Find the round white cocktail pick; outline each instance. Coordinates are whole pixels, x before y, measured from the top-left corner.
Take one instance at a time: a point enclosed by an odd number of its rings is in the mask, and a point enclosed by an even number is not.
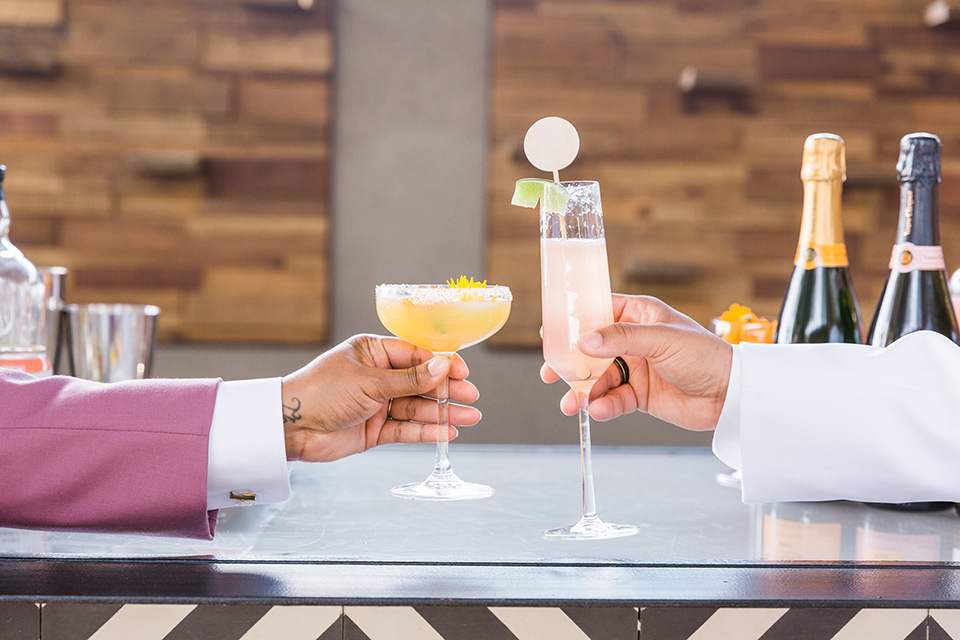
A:
[[[565,119],[554,116],[549,116],[536,121],[528,130],[524,139],[524,149],[526,157],[533,166],[544,171],[553,172],[554,182],[559,182],[558,172],[571,164],[578,154],[580,143],[579,136],[574,126]]]

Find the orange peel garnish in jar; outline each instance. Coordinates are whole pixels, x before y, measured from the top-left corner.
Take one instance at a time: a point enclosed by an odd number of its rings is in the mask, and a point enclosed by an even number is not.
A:
[[[777,323],[764,317],[759,317],[747,306],[735,303],[718,318],[714,318],[712,322],[714,332],[725,341],[731,344],[739,344],[740,342],[767,343],[772,343]]]

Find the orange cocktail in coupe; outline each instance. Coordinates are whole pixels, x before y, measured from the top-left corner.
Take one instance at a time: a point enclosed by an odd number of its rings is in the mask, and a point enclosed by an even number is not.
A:
[[[384,326],[396,336],[413,344],[449,357],[458,351],[487,339],[502,327],[508,318],[513,298],[508,287],[488,285],[462,277],[442,285],[383,284],[376,287],[377,313]],[[485,498],[495,493],[490,486],[463,481],[454,474],[449,459],[449,446],[447,438],[449,380],[445,379],[438,390],[438,437],[436,462],[432,474],[422,482],[402,485],[394,488],[391,493],[400,497],[425,500],[456,500]]]

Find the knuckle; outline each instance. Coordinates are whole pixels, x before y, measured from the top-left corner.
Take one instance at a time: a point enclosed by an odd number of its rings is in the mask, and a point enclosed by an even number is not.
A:
[[[423,383],[424,377],[419,366],[415,366],[407,369],[407,373],[410,384],[413,389],[419,389]]]
[[[402,405],[402,410],[401,414],[404,420],[412,421],[416,414],[415,400],[411,399],[409,400],[405,400],[401,403]]]
[[[630,337],[630,334],[627,325],[621,323],[617,323],[613,325],[613,336],[621,345],[627,343]]]

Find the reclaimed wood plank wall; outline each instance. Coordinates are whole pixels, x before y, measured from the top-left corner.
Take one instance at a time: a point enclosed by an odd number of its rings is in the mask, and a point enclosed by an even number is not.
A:
[[[9,166],[5,187],[13,220],[11,238],[37,266],[60,265],[70,268],[68,301],[154,303],[163,308],[158,330],[162,339],[267,342],[323,341],[327,327],[329,166],[333,45],[331,0],[22,0],[1,0],[0,5],[0,163]]]
[[[950,21],[934,28],[924,21],[929,2],[914,0],[653,0],[633,2],[610,0],[498,0],[494,1],[489,170],[489,212],[488,279],[514,288],[515,300],[511,320],[494,340],[500,344],[537,345],[540,320],[537,213],[509,206],[515,179],[541,175],[523,159],[522,140],[527,127],[543,115],[561,115],[574,122],[581,134],[581,154],[560,178],[600,180],[613,289],[659,296],[705,325],[733,302],[751,305],[760,313],[776,318],[791,271],[799,227],[802,194],[799,174],[802,145],[806,135],[823,131],[840,134],[847,142],[848,179],[844,188],[843,218],[854,281],[867,324],[872,317],[886,274],[898,216],[898,189],[894,172],[900,136],[913,131],[932,131],[944,142],[940,222],[948,272],[960,267],[960,30]]]

